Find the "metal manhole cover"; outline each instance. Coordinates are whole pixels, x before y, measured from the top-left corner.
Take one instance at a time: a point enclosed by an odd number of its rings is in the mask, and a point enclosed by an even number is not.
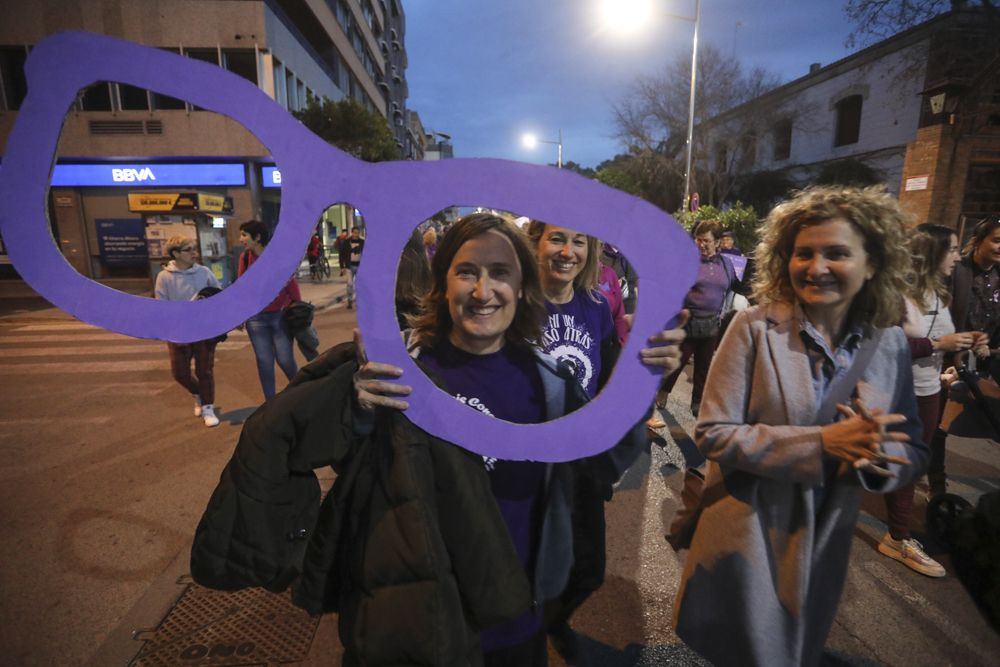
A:
[[[251,666],[300,662],[306,658],[316,632],[320,617],[312,617],[292,604],[290,592],[276,594],[257,588],[233,592],[215,591],[190,583],[177,602],[154,630],[136,633],[136,638],[144,641],[144,645],[130,663],[130,667],[169,667],[202,665]],[[191,582],[185,576],[180,583]]]

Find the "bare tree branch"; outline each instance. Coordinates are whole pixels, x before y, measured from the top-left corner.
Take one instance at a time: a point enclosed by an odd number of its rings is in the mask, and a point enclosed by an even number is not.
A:
[[[949,10],[959,9],[976,5],[992,9],[997,7],[997,0],[847,0],[844,9],[845,15],[856,26],[846,39],[846,47],[851,48],[866,46],[913,27]]]

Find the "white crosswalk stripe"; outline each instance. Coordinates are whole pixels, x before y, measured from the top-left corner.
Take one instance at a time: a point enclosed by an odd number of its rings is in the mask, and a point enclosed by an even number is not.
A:
[[[129,392],[138,395],[154,395],[172,383],[169,373],[170,365],[165,342],[135,338],[115,333],[78,321],[34,322],[23,323],[7,321],[0,329],[0,377],[59,375],[71,376],[90,375],[91,391],[100,391],[105,379],[114,380],[116,385],[135,386],[135,393],[130,387]],[[218,346],[217,351],[241,350],[250,346],[246,332],[232,332],[227,340]],[[151,386],[144,377],[135,377],[136,383],[121,383],[123,374],[150,372],[163,372],[163,381]]]

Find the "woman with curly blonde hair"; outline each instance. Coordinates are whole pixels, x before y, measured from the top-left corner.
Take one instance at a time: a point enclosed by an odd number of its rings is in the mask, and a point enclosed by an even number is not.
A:
[[[674,624],[679,637],[716,665],[814,665],[819,662],[844,583],[853,533],[863,490],[889,492],[922,474],[928,450],[921,440],[907,339],[899,327],[910,264],[906,241],[906,218],[891,195],[878,188],[811,187],[774,209],[762,228],[755,291],[760,304],[737,314],[724,336],[710,370],[695,435],[697,445],[708,461],[704,493],[676,601]]]

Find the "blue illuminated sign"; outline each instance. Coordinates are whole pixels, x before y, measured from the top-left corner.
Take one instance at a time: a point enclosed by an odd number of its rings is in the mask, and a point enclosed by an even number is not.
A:
[[[59,164],[55,166],[51,182],[52,186],[141,186],[145,187],[208,186],[242,186],[246,184],[244,164],[240,163],[206,163],[166,164],[149,163],[119,164],[106,163],[102,164]]]
[[[277,167],[271,166],[262,167],[262,179],[263,187],[280,188],[282,184],[280,171]]]

